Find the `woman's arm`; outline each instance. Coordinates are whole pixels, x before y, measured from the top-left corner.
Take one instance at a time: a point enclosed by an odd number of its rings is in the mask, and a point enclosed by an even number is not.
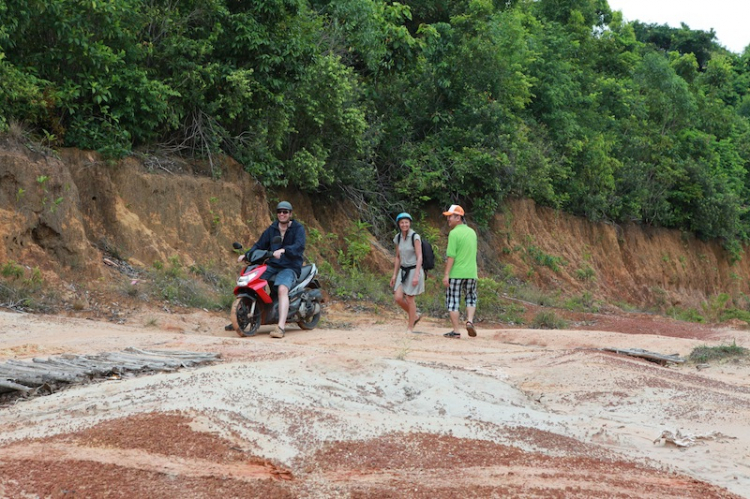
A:
[[[414,243],[414,248],[417,259],[416,268],[413,274],[412,285],[417,286],[419,282],[420,273],[422,269],[423,258],[421,240],[417,241],[415,238]],[[419,242],[419,244],[416,243]]]
[[[397,243],[395,250],[394,263],[394,267],[392,276],[390,282],[391,288],[395,285],[396,278],[400,269],[400,261],[401,263],[400,257],[399,246]]]

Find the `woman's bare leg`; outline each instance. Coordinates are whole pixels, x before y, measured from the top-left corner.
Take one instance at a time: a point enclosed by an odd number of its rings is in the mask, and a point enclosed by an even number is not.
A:
[[[408,316],[408,331],[413,333],[415,323],[417,319],[417,315],[416,304],[414,296],[405,295],[405,300],[408,306],[407,310]]]
[[[405,296],[403,292],[403,287],[399,286],[394,293],[394,300],[405,312],[409,313],[408,302],[406,301]]]

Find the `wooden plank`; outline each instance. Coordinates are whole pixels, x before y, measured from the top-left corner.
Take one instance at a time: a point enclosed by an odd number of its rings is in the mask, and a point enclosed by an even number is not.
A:
[[[122,360],[128,362],[139,362],[151,366],[155,366],[182,367],[182,363],[180,360],[147,358],[141,356],[125,353],[114,353],[108,354],[107,358],[113,360]]]
[[[212,353],[159,350],[146,350],[130,347],[121,352],[107,352],[94,355],[80,355],[65,354],[47,359],[35,358],[30,362],[10,359],[0,365],[0,393],[13,395],[20,392],[37,394],[39,388],[53,382],[78,383],[99,376],[104,376],[114,373],[156,371],[173,371],[181,367],[188,367],[198,364],[214,362],[221,358],[220,354]]]
[[[59,359],[52,358],[46,359],[33,358],[31,362],[54,366],[59,369],[66,370],[76,370],[83,373],[88,375],[92,375],[99,374],[97,370],[88,365],[77,365],[70,362]]]
[[[32,372],[39,372],[53,376],[58,377],[62,380],[66,380],[68,378],[76,378],[84,376],[84,374],[81,369],[79,369],[72,371],[68,369],[63,370],[40,364],[19,361],[11,358],[10,360],[6,361],[6,365],[14,368],[27,369]]]
[[[37,367],[32,364],[26,364],[16,361],[8,361],[0,369],[13,373],[22,373],[34,376],[35,375],[41,376],[44,380],[53,380],[69,382],[74,381],[80,381],[83,376],[80,374],[75,374],[63,372],[55,370],[46,369],[42,367]]]
[[[30,387],[17,383],[8,380],[4,380],[0,379],[0,392],[5,391],[17,391],[28,392],[32,390]],[[7,390],[1,390],[5,388]]]
[[[125,370],[122,364],[114,362],[109,362],[99,359],[96,360],[92,358],[78,357],[71,357],[65,358],[65,362],[80,366],[84,368],[87,367],[98,371],[105,375],[114,372],[120,372]]]
[[[14,380],[29,385],[40,385],[45,383],[46,381],[42,375],[38,373],[31,373],[18,371],[7,369],[0,365],[0,379],[11,381]]]
[[[651,352],[641,349],[636,348],[630,349],[608,348],[602,348],[602,350],[641,358],[664,365],[670,362],[675,363],[684,363],[686,360],[675,354],[668,355]]]
[[[168,366],[156,363],[149,364],[148,362],[139,360],[134,358],[129,358],[114,354],[110,354],[106,357],[99,357],[95,360],[108,362],[117,365],[125,366],[127,370],[140,371],[149,369],[152,370],[166,370]]]
[[[124,350],[127,352],[132,352],[144,355],[165,356],[163,357],[182,359],[187,359],[198,362],[210,362],[218,360],[222,355],[216,353],[200,352],[171,351],[161,350],[144,350],[133,347],[129,347]]]

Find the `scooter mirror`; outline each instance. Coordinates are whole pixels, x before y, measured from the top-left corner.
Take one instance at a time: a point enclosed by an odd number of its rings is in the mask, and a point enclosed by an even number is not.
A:
[[[234,242],[232,245],[232,247],[236,250],[240,250],[244,247],[238,242]]]

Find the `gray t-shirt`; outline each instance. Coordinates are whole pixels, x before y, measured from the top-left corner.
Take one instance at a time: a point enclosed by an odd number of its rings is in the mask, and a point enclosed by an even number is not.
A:
[[[417,258],[415,248],[416,245],[421,244],[421,237],[410,228],[406,237],[400,237],[401,233],[400,231],[394,236],[393,241],[398,247],[401,263],[401,267],[408,267],[415,266],[417,262]],[[424,272],[422,268],[416,269],[416,268],[409,271],[404,279],[403,288],[404,294],[414,296],[424,292]],[[395,290],[402,285],[402,278],[403,272],[399,271],[397,277],[394,289]],[[419,271],[419,281],[416,287],[412,285],[413,276],[415,271]],[[412,234],[414,234],[414,241],[412,244]]]

